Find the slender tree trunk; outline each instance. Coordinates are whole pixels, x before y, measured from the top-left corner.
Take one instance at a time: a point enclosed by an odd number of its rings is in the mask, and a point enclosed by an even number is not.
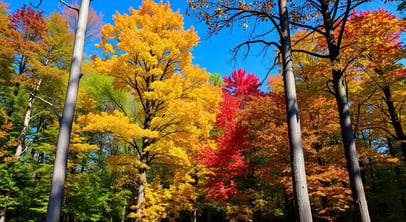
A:
[[[1,208],[0,213],[0,222],[5,222],[7,209],[7,205],[6,204]]]
[[[343,82],[343,76],[341,72],[337,70],[333,70],[333,79],[335,95],[338,107],[342,137],[344,145],[346,161],[347,161],[347,167],[349,174],[352,193],[353,199],[357,213],[358,220],[365,222],[369,222],[370,220],[365,194],[363,186],[361,173],[359,165],[355,142],[354,139],[352,127],[350,112],[346,94]]]
[[[312,216],[310,202],[308,194],[305,170],[303,149],[302,142],[299,113],[298,109],[294,75],[293,68],[292,52],[291,45],[287,5],[287,0],[278,0],[279,5],[281,32],[281,43],[282,47],[281,50],[283,61],[283,72],[285,92],[285,96],[288,122],[289,141],[290,145],[291,160],[292,174],[294,193],[298,216],[298,221],[305,222],[312,221]]]
[[[83,54],[84,43],[87,24],[90,0],[82,0],[79,12],[79,16],[72,57],[69,81],[67,89],[63,113],[60,126],[53,173],[51,191],[48,206],[46,222],[58,222],[60,219],[60,213],[62,205],[64,186],[69,145],[74,113],[77,98],[80,76],[81,78],[81,65]]]
[[[401,148],[405,161],[406,159],[406,141],[405,143],[406,138],[403,132],[403,129],[394,105],[392,98],[391,91],[389,86],[385,86],[382,88],[384,95],[384,100],[388,108],[389,113],[392,126],[393,126],[397,137],[396,139],[401,141]]]
[[[145,194],[145,187],[147,180],[146,175],[147,169],[144,167],[143,166],[140,170],[140,180],[138,189],[137,208],[136,212],[137,214],[136,222],[142,222],[142,206]],[[143,156],[142,162],[143,163],[145,164],[146,162],[146,156],[145,158],[145,160]],[[142,155],[144,156],[146,155]]]
[[[20,157],[23,151],[23,146],[25,149],[25,142],[26,136],[28,129],[29,124],[31,119],[31,111],[34,100],[37,93],[42,82],[43,78],[44,77],[41,77],[36,85],[31,87],[30,94],[27,107],[25,114],[22,131],[21,132],[19,138],[18,144],[16,149],[15,156]]]
[[[347,169],[349,173],[350,184],[354,203],[358,220],[364,222],[370,222],[370,218],[364,190],[361,175],[353,132],[350,112],[347,95],[344,83],[343,73],[341,69],[332,69],[334,92],[337,104],[340,121],[341,131],[347,165]],[[328,6],[328,1],[324,0],[319,0],[321,8],[321,12],[323,17],[323,21],[326,34],[326,41],[329,51],[330,61],[333,65],[339,62],[338,58],[340,50],[339,46],[337,45],[336,38],[334,34],[334,23],[331,18],[331,13]],[[344,18],[342,25],[344,29],[346,18]],[[350,15],[348,6],[346,16]],[[351,4],[349,1],[347,4]]]
[[[197,222],[197,198],[194,198],[193,201],[194,207],[195,209],[191,211],[191,221],[193,222]],[[193,177],[194,181],[192,184],[197,190],[197,188],[199,180],[198,176],[197,175],[198,172],[197,169],[194,169],[194,173],[192,177]]]
[[[126,203],[123,207],[123,211],[121,219],[121,222],[124,222],[125,221],[126,209],[127,205]],[[125,199],[125,202],[127,202],[127,199]]]

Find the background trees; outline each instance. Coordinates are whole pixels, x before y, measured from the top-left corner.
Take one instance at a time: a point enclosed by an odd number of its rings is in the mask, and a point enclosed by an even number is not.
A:
[[[168,220],[189,221],[296,221],[295,208],[286,114],[285,93],[282,75],[276,74],[266,79],[268,90],[261,92],[261,80],[246,67],[224,74],[210,74],[192,63],[191,49],[200,41],[194,29],[185,28],[180,13],[174,13],[169,5],[145,1],[139,10],[131,9],[128,14],[115,14],[113,25],[106,25],[102,30],[103,37],[99,46],[104,53],[83,61],[81,69],[82,74],[69,149],[61,217],[65,221],[133,221],[140,218],[145,221]],[[405,76],[403,64],[404,48],[401,38],[404,31],[404,21],[385,10],[369,11],[350,11],[343,33],[337,62],[332,66],[328,56],[328,45],[323,34],[325,30],[313,27],[312,18],[305,18],[301,3],[289,4],[291,26],[298,29],[292,35],[293,59],[298,106],[300,111],[302,139],[309,198],[314,221],[352,221],[355,213],[344,153],[331,73],[335,69],[342,71],[352,122],[353,137],[357,145],[358,161],[371,217],[381,221],[403,221],[405,208],[404,157],[403,153]],[[0,178],[0,221],[41,221],[45,220],[59,124],[54,110],[61,112],[64,99],[72,40],[67,21],[57,12],[47,14],[26,6],[9,12],[5,3],[0,3]],[[245,11],[247,17],[232,17],[224,11],[213,9],[213,15],[253,33],[250,39],[237,47],[235,54],[247,47],[252,51],[255,43],[271,46],[279,45],[260,24],[269,24],[270,18],[279,21],[273,1],[238,2],[234,1],[217,1],[236,4],[235,12]],[[320,13],[317,5],[322,1],[307,1],[306,12]],[[339,19],[340,5],[330,7],[337,10],[335,27],[337,37],[344,21]],[[20,142],[21,152],[15,155]],[[221,26],[211,26],[215,32]],[[361,2],[350,2],[352,7]]]

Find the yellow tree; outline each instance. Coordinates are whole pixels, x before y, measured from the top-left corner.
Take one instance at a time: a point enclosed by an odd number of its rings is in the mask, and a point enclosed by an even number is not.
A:
[[[166,217],[165,210],[169,203],[176,203],[181,188],[193,200],[193,195],[190,175],[187,171],[193,163],[192,158],[193,154],[199,147],[199,143],[208,137],[215,118],[220,97],[220,90],[208,83],[210,74],[197,66],[191,65],[192,54],[190,49],[198,43],[199,39],[193,28],[184,31],[182,15],[171,10],[169,4],[155,3],[151,0],[145,0],[139,10],[130,9],[130,14],[116,14],[113,18],[115,22],[114,26],[109,23],[102,28],[102,42],[98,47],[102,48],[106,58],[93,57],[94,68],[104,75],[115,77],[113,87],[126,91],[139,103],[140,107],[135,116],[127,116],[118,110],[99,114],[89,114],[78,119],[87,125],[82,130],[89,131],[105,131],[120,139],[121,143],[128,146],[134,152],[127,152],[123,157],[115,157],[116,161],[131,165],[137,169],[138,195],[135,208],[136,212],[130,216],[136,217],[136,221],[155,221],[160,217]],[[169,189],[164,190],[163,185],[158,183],[159,178],[153,178],[146,180],[152,165],[167,164],[172,166],[170,183],[182,183],[182,185],[176,184],[169,184]],[[168,201],[164,204],[156,202],[158,197],[163,201]],[[157,209],[149,213],[149,206]],[[169,208],[178,208],[173,206]]]

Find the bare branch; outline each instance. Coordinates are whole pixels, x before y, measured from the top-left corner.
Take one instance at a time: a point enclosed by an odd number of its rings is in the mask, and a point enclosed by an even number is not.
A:
[[[238,53],[243,46],[247,46],[247,51],[245,55],[246,57],[249,53],[250,49],[250,44],[261,43],[262,43],[268,46],[273,45],[275,45],[280,51],[280,47],[282,47],[276,42],[267,42],[263,40],[252,40],[250,41],[246,41],[240,44],[233,49],[234,57],[235,58]]]
[[[58,119],[59,125],[60,125],[62,117],[59,115],[59,113],[54,105],[48,101],[38,96],[35,96],[35,98],[37,98],[44,102],[45,103],[52,107]]]
[[[73,5],[71,4],[69,4],[64,1],[65,0],[61,0],[59,1],[67,7],[74,10],[78,13],[79,13],[79,8],[71,6]]]
[[[321,58],[330,58],[330,56],[328,55],[324,55],[316,53],[310,52],[306,50],[296,49],[292,49],[292,52],[296,52],[305,53],[309,55]]]
[[[324,36],[326,36],[326,33],[320,30],[319,28],[323,27],[322,26],[318,26],[314,27],[312,26],[299,23],[291,21],[292,20],[289,20],[289,24],[303,28],[305,28],[311,30],[320,34]]]
[[[38,7],[42,4],[42,0],[40,0],[38,4],[37,5],[33,5],[31,1],[30,0],[30,5],[35,8],[38,9]]]
[[[273,66],[269,69],[266,75],[262,81],[261,80],[261,84],[262,86],[264,82],[268,77],[270,73],[275,67],[279,62],[278,57],[279,59],[280,53],[280,52],[277,53],[279,54],[275,57]]]

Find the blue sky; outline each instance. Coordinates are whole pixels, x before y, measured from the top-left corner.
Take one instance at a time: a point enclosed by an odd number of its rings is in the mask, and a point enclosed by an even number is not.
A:
[[[169,2],[173,11],[180,10],[180,13],[184,16],[185,28],[188,29],[193,26],[202,40],[200,44],[193,49],[192,53],[194,57],[193,62],[211,73],[220,73],[222,76],[231,74],[231,70],[242,68],[246,70],[250,73],[254,72],[262,80],[264,79],[268,70],[273,65],[273,58],[276,54],[272,49],[268,50],[266,55],[262,54],[258,55],[259,50],[258,48],[246,58],[239,56],[236,61],[233,61],[233,55],[231,51],[235,46],[247,39],[249,32],[242,31],[237,28],[231,31],[225,30],[218,34],[207,39],[206,26],[195,18],[186,15],[187,4],[186,0],[173,0]],[[94,0],[91,5],[96,11],[101,11],[104,15],[104,22],[113,24],[112,17],[116,12],[122,13],[128,13],[130,6],[137,10],[143,0]],[[382,0],[375,0],[370,3],[364,5],[360,10],[374,10],[380,7],[384,7],[392,13],[398,14],[396,7],[400,2],[395,2],[384,4]],[[43,0],[39,8],[48,14],[51,12],[60,8],[61,4],[58,0]],[[29,5],[30,0],[2,0],[11,4],[9,8],[12,12],[24,4]],[[31,0],[32,4],[37,4],[40,0]],[[277,70],[274,69],[270,74],[273,75],[277,74]],[[91,49],[85,49],[85,53],[90,54]],[[266,87],[265,85],[260,88],[265,91]],[[70,4],[71,0],[64,0]]]

